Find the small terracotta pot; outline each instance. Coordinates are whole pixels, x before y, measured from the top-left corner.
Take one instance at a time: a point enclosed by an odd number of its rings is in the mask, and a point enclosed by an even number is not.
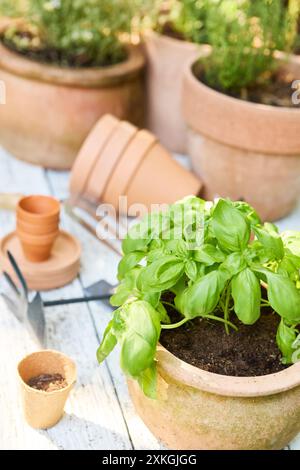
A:
[[[46,429],[55,425],[62,417],[65,404],[69,394],[76,380],[76,365],[69,357],[57,351],[49,350],[43,350],[26,356],[18,365],[18,374],[21,386],[22,401],[25,418],[27,422],[31,427],[39,429]],[[27,385],[28,381],[32,378],[42,374],[56,374],[60,374],[65,378],[67,385],[65,388],[51,392],[47,392],[34,389]]]
[[[59,223],[60,205],[59,201],[51,197],[46,196],[32,195],[20,199],[17,208],[17,234],[22,246],[25,256],[29,261],[36,262],[42,262],[49,258],[53,245],[59,233]]]
[[[207,55],[210,49],[208,45],[198,45],[186,41],[173,38],[153,32],[148,32],[144,37],[144,44],[147,61],[147,126],[158,138],[161,142],[168,150],[179,153],[186,153],[186,125],[182,116],[181,103],[181,92],[184,67],[186,63],[197,57]]]
[[[119,198],[127,195],[129,204],[142,204],[146,210],[154,204],[172,203],[186,195],[199,194],[202,187],[201,181],[175,161],[164,147],[158,143],[156,136],[145,130],[141,130],[124,121],[119,122],[117,126],[114,125],[104,145],[100,133],[103,117],[100,121],[89,139],[93,140],[95,145],[94,154],[98,155],[88,176],[84,173],[84,183],[80,181],[79,170],[80,164],[75,163],[74,168],[77,177],[71,176],[71,181],[76,181],[75,185],[71,183],[70,192],[75,202],[80,197],[93,205],[101,202],[112,205],[118,211],[123,209],[119,207]],[[99,134],[100,144],[98,153],[96,149],[97,134]],[[81,151],[79,155],[80,160],[85,152]],[[75,186],[77,188],[76,193],[71,193]],[[79,194],[79,187],[83,192]]]
[[[49,233],[46,235],[34,235],[28,234],[17,229],[17,235],[21,243],[25,256],[28,261],[35,262],[39,262],[46,261],[50,256],[53,245],[59,233],[58,229],[55,232]]]
[[[202,188],[202,182],[173,159],[169,153],[160,143],[157,143],[151,147],[147,154],[140,164],[124,193],[128,196],[128,206],[135,204],[143,204],[147,209],[151,210],[151,205],[162,204],[171,204],[180,199],[188,195],[198,195]]]
[[[118,207],[118,199],[120,195],[126,194],[126,190],[137,169],[148,152],[151,147],[157,142],[157,138],[151,133],[146,130],[139,130],[135,136],[135,138],[131,140],[120,159],[116,167],[103,195],[103,202],[107,203],[111,203],[114,207]]]
[[[86,186],[99,156],[101,152],[107,143],[113,132],[119,123],[119,120],[108,114],[97,122],[87,137],[79,152],[72,169],[70,183],[70,190],[73,195],[82,195],[86,189]]]
[[[128,381],[130,394],[139,415],[155,436],[160,439],[170,448],[176,450],[267,450],[284,448],[300,431],[300,362],[278,373],[256,377],[234,377],[219,375],[202,370],[182,361],[160,346],[157,351],[158,381],[158,400],[152,400],[144,396],[136,382]]]
[[[59,222],[54,222],[50,224],[41,225],[33,224],[28,223],[19,218],[17,221],[17,231],[20,231],[25,233],[29,235],[46,235],[53,232],[57,231],[58,223]]]
[[[105,67],[78,69],[66,68],[36,62],[12,51],[0,44],[0,79],[6,84],[6,105],[1,107],[0,120],[0,142],[10,153],[20,159],[46,167],[58,169],[68,169],[72,166],[79,149],[92,127],[102,115],[109,113],[142,126],[144,118],[144,90],[143,79],[144,57],[139,47],[128,46],[128,59],[116,65]],[[19,110],[26,110],[26,119],[24,113]]]
[[[234,98],[216,91],[199,81],[193,74],[193,65],[186,68],[183,90],[183,112],[189,128],[188,135],[188,146],[194,170],[203,180],[205,189],[204,196],[210,200],[217,196],[229,197],[233,199],[244,199],[256,209],[264,220],[276,220],[286,215],[293,209],[300,194],[300,109],[295,109],[257,104]],[[295,63],[290,65],[295,72]]]
[[[109,140],[99,155],[92,172],[88,181],[86,190],[84,194],[87,199],[93,202],[98,202],[104,191],[108,181],[113,173],[117,164],[123,153],[136,134],[138,130],[136,127],[125,121],[121,121],[114,130]]]

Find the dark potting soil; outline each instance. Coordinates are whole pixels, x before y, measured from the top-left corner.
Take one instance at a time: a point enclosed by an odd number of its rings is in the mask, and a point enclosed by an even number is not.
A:
[[[292,96],[295,91],[292,87],[292,83],[299,78],[288,72],[281,70],[269,76],[269,80],[265,83],[252,88],[244,89],[240,94],[233,92],[227,91],[226,94],[232,97],[255,103],[268,105],[277,107],[300,108],[300,104],[293,103]],[[194,65],[194,73],[198,80],[219,92],[226,93],[218,87],[212,87],[206,82],[201,63]]]
[[[4,46],[14,52],[31,60],[45,64],[55,65],[68,68],[83,68],[106,67],[111,66],[124,61],[128,57],[124,49],[124,56],[121,61],[116,62],[109,56],[106,57],[105,61],[96,61],[84,54],[79,55],[71,54],[67,56],[66,53],[55,49],[47,48],[35,50],[20,50],[15,46],[14,42],[0,37],[0,39]]]
[[[177,357],[190,364],[206,371],[229,376],[260,376],[278,372],[288,367],[281,363],[281,355],[276,343],[276,333],[280,318],[269,309],[264,309],[260,319],[253,325],[244,325],[238,321],[232,320],[238,328],[238,332],[231,328],[228,335],[222,322],[197,318],[176,329],[162,330],[160,341],[163,346]],[[173,322],[179,321],[178,315],[170,307],[168,312]]]
[[[68,385],[65,379],[62,375],[57,373],[58,374],[42,374],[34,377],[29,380],[27,384],[32,388],[43,391],[48,392],[59,390],[64,388]]]

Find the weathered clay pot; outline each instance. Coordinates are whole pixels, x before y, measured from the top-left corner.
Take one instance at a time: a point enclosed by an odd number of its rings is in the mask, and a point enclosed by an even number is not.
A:
[[[23,359],[18,366],[18,373],[21,389],[23,409],[25,418],[29,425],[34,428],[45,429],[52,427],[62,418],[65,404],[69,394],[76,380],[76,365],[69,357],[57,351],[49,350],[43,350],[31,354]],[[57,373],[61,374],[67,382],[67,386],[59,390],[47,392],[31,388],[27,383],[30,379],[41,374],[55,374]]]
[[[22,197],[17,204],[17,235],[21,243],[26,259],[33,262],[41,262],[47,260],[50,256],[51,250],[59,232],[59,223],[60,205],[59,201],[52,197],[36,195]]]
[[[0,120],[0,143],[11,153],[20,159],[47,167],[59,169],[66,169],[70,168],[82,143],[99,117],[107,113],[111,113],[123,119],[129,120],[139,125],[143,123],[144,110],[142,70],[144,66],[144,58],[140,48],[131,46],[128,49],[129,55],[128,60],[110,67],[83,69],[62,68],[35,62],[13,52],[0,44],[0,80],[4,81],[6,88],[6,105],[1,107]]]
[[[139,166],[125,191],[128,199],[128,206],[142,204],[148,210],[156,210],[152,205],[163,204],[171,204],[180,199],[188,195],[199,195],[202,188],[202,182],[173,159],[169,152],[158,142],[151,147]]]
[[[128,205],[141,204],[146,209],[150,209],[152,204],[169,204],[187,195],[199,193],[202,187],[202,182],[194,175],[185,169],[173,159],[169,152],[158,142],[156,137],[148,131],[139,129],[126,121],[119,121],[115,125],[115,118],[112,122],[109,116],[103,116],[87,138],[81,150],[72,170],[71,177],[70,191],[75,204],[78,198],[83,198],[94,206],[101,202],[112,205],[118,211],[124,212],[126,210],[119,206],[120,196],[127,196]],[[84,169],[84,161],[87,161],[89,170]],[[83,158],[89,155],[93,154],[93,159]],[[97,142],[97,134],[99,138],[99,146]],[[105,139],[102,138],[105,129]],[[86,150],[91,149],[89,154]],[[82,166],[82,173],[79,171]]]
[[[293,208],[300,194],[300,110],[295,108],[283,108],[253,103],[234,98],[216,91],[199,81],[193,73],[193,65],[186,68],[183,89],[183,112],[189,128],[188,135],[188,151],[191,157],[194,170],[203,180],[205,188],[204,195],[208,200],[220,195],[234,199],[244,199],[256,209],[264,220],[276,220],[288,214]],[[291,65],[295,71],[295,64]]]
[[[282,449],[300,432],[300,362],[281,372],[259,377],[232,377],[215,374],[199,369],[180,360],[160,346],[157,351],[158,379],[158,400],[152,400],[145,397],[136,382],[128,381],[130,394],[137,412],[156,437],[160,439],[171,449],[198,450],[257,450]]]
[[[205,45],[200,46],[189,42],[173,38],[153,32],[148,32],[144,37],[144,44],[147,61],[147,126],[158,138],[161,142],[168,150],[180,153],[186,153],[186,125],[182,116],[181,105],[181,91],[184,67],[186,63],[200,55],[207,54],[209,50],[209,46]]]

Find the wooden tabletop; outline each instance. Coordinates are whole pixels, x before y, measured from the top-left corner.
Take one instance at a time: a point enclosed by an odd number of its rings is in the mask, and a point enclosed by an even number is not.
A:
[[[50,308],[46,309],[46,347],[59,350],[69,355],[76,361],[78,368],[78,381],[67,403],[64,417],[54,428],[44,431],[32,430],[23,419],[16,373],[16,365],[25,355],[37,350],[37,345],[26,330],[6,307],[0,297],[0,449],[142,449],[156,450],[164,448],[154,437],[136,414],[129,398],[125,381],[119,366],[118,349],[99,367],[96,358],[96,350],[111,312],[109,308],[102,304],[76,305]],[[72,284],[59,290],[43,293],[43,300],[82,296],[84,288],[103,278],[111,283],[116,283],[116,269],[119,257],[115,253],[72,220],[66,214],[62,214],[62,227],[78,237],[82,245],[82,265],[80,274]],[[64,200],[68,195],[68,172],[47,171],[16,160],[0,149],[0,193],[6,192],[50,194]],[[0,210],[0,237],[14,230],[15,218],[12,212]],[[290,216],[279,223],[281,229],[300,229],[300,205]],[[300,436],[288,448],[300,450]],[[0,290],[5,289],[5,283],[1,277]]]

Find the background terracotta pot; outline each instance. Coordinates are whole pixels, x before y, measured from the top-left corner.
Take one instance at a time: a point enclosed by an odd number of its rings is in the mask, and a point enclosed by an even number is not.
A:
[[[257,209],[264,220],[276,220],[288,214],[293,208],[300,194],[300,109],[275,107],[253,103],[234,98],[218,92],[200,82],[193,74],[191,66],[186,69],[183,90],[183,112],[189,128],[188,135],[188,151],[191,157],[194,170],[203,180],[205,188],[204,195],[208,200],[220,195],[236,199],[244,199]]]
[[[171,449],[196,450],[257,450],[282,449],[300,432],[300,362],[279,373],[258,377],[232,377],[215,374],[201,370],[180,360],[160,346],[157,353],[158,367],[158,400],[152,400],[145,397],[136,382],[128,381],[130,394],[137,412],[156,437],[160,439]]]
[[[183,74],[185,64],[200,55],[207,54],[209,50],[209,46],[205,45],[201,46],[185,41],[173,38],[153,32],[150,32],[144,35],[144,44],[147,61],[147,126],[170,151],[181,153],[186,153],[186,125],[182,116],[181,105],[181,93]]]
[[[144,65],[144,58],[140,48],[132,46],[128,48],[129,55],[128,60],[110,67],[83,69],[67,69],[35,62],[13,52],[0,44],[0,80],[4,81],[6,88],[6,105],[1,107],[0,120],[0,143],[11,153],[20,159],[47,167],[66,170],[70,168],[82,143],[99,117],[107,113],[111,113],[123,119],[129,120],[139,125],[143,124],[144,112],[144,94],[142,72]]]

